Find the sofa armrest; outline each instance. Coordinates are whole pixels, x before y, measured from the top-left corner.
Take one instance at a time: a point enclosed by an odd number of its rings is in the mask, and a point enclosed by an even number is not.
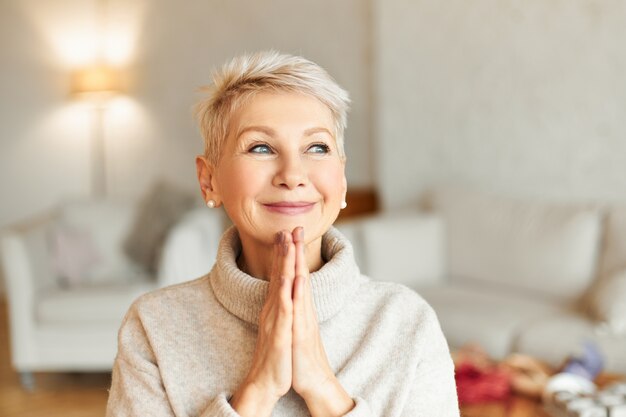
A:
[[[157,273],[157,283],[159,287],[167,286],[197,278],[206,274],[210,271],[216,259],[219,242],[225,226],[224,216],[220,210],[211,211],[205,208],[197,208],[186,214],[181,221],[176,224],[169,233],[166,239],[161,256]]]
[[[37,293],[44,286],[53,282],[53,272],[50,267],[48,257],[46,236],[52,216],[3,230],[0,236],[0,263],[3,271],[8,299],[12,352],[12,359],[15,365],[19,367],[22,358],[30,355],[29,351],[32,347],[32,338],[36,327],[35,306]]]

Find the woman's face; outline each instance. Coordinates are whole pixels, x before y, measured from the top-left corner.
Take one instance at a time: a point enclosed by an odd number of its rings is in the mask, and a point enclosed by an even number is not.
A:
[[[334,136],[334,123],[330,110],[316,98],[294,93],[259,93],[252,98],[235,113],[231,119],[229,134],[218,167],[213,171],[212,184],[229,217],[236,226],[242,238],[250,238],[268,244],[272,243],[275,233],[280,230],[292,230],[298,226],[304,227],[306,241],[310,242],[322,236],[336,219],[346,192],[345,165],[339,155]]]

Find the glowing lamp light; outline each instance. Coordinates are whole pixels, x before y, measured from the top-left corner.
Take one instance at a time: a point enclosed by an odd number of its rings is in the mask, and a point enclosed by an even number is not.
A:
[[[122,87],[121,78],[121,73],[117,70],[109,66],[103,64],[99,64],[76,71],[71,76],[71,91],[72,95],[88,99],[94,103],[93,144],[92,148],[93,168],[92,178],[93,186],[93,193],[95,198],[104,198],[106,195],[106,151],[104,132],[105,103],[115,94],[121,92]]]
[[[104,65],[98,65],[75,71],[72,75],[71,80],[71,92],[73,95],[104,96],[110,96],[122,91],[122,81],[121,72],[114,68]]]

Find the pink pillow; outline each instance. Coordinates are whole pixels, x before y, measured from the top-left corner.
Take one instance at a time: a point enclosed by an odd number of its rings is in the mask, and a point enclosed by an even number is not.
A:
[[[90,234],[86,231],[66,226],[59,226],[51,232],[50,250],[53,267],[59,280],[59,284],[63,287],[69,288],[79,286],[88,282],[89,278],[90,272],[101,260],[92,238]]]

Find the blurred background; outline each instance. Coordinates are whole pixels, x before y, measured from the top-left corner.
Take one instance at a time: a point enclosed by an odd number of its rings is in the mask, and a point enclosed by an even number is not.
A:
[[[194,156],[202,152],[202,141],[193,117],[192,105],[199,99],[198,88],[211,81],[211,69],[238,53],[269,49],[303,56],[321,65],[351,94],[352,104],[346,137],[348,183],[354,198],[363,203],[363,212],[389,211],[412,205],[433,184],[454,184],[509,196],[572,203],[595,201],[613,203],[626,202],[626,3],[618,0],[473,0],[315,0],[292,1],[190,0],[183,2],[168,0],[0,0],[0,227],[9,229],[73,200],[92,198],[138,203],[159,179],[196,195]],[[18,395],[18,374],[10,374],[9,351],[6,345],[2,364]],[[94,99],[81,93],[111,92]],[[5,280],[0,275],[0,298],[6,291]]]

